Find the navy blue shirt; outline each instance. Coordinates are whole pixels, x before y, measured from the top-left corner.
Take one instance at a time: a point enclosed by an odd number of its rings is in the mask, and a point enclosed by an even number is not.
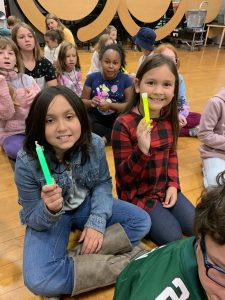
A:
[[[100,91],[102,100],[105,101],[110,101],[114,103],[123,103],[125,98],[124,91],[132,85],[132,81],[128,75],[120,72],[118,74],[115,79],[109,80],[105,80],[101,72],[96,72],[89,74],[87,77],[84,85],[90,87],[91,89],[91,94],[90,98],[92,99],[94,96],[98,96]],[[98,107],[94,107],[96,108],[91,108],[91,112],[92,112],[98,115],[108,115],[116,112],[111,110],[107,112],[102,112],[98,110]]]

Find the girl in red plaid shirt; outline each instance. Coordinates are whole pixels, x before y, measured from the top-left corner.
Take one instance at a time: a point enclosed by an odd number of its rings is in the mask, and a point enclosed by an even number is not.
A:
[[[192,235],[192,226],[195,209],[189,200],[181,193],[178,172],[178,164],[176,148],[179,131],[179,123],[177,109],[179,83],[179,79],[176,66],[171,59],[160,54],[157,54],[152,56],[144,62],[140,66],[135,78],[133,90],[131,98],[123,114],[116,120],[112,133],[112,145],[113,149],[116,173],[116,181],[117,191],[119,198],[133,203],[146,210],[149,214],[152,221],[152,226],[148,236],[155,242],[160,245],[176,240],[181,239],[183,234]],[[145,121],[141,93],[147,93],[151,119],[147,124]]]

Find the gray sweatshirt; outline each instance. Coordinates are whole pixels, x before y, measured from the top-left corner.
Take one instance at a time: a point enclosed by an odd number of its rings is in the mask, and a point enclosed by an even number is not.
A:
[[[208,102],[205,108],[201,117],[198,136],[202,144],[199,149],[200,151],[201,158],[205,159],[206,158],[210,158],[214,157],[224,159],[225,161],[225,88],[222,88],[219,93],[213,96]]]

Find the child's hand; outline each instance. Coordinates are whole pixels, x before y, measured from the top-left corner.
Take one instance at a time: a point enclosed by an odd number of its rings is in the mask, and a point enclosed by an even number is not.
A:
[[[31,104],[31,103],[36,95],[36,92],[32,91],[26,89],[25,92],[25,103],[27,104]]]
[[[151,127],[152,120],[146,123],[144,117],[139,123],[137,127],[137,131],[136,132],[138,142],[138,146],[143,153],[147,155],[149,154],[150,145],[151,139],[151,133],[152,125]],[[148,129],[147,127],[149,123],[150,125],[150,127]]]
[[[42,187],[41,196],[41,197],[46,205],[50,212],[55,213],[56,213],[61,210],[61,209],[63,205],[62,190],[58,185],[54,184],[50,185],[45,185]]]
[[[178,119],[179,117],[179,125],[181,128],[185,126],[187,124],[187,120],[186,119],[183,115],[179,114]]]
[[[164,202],[162,203],[164,208],[170,208],[174,206],[177,200],[177,189],[174,187],[169,187],[166,192],[166,196]]]
[[[103,241],[104,235],[100,232],[94,229],[89,227],[85,227],[82,232],[79,242],[82,242],[83,240],[83,245],[82,247],[81,254],[85,254],[96,253],[101,249]]]
[[[97,96],[96,96],[92,98],[91,101],[91,107],[96,107],[97,105],[101,105],[101,98]]]
[[[111,109],[111,103],[107,102],[102,102],[100,106],[99,105],[99,110],[103,112],[105,112]]]

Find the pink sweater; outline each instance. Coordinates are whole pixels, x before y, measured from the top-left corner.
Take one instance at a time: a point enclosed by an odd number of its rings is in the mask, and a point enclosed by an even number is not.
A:
[[[10,95],[8,86],[7,82],[5,78],[0,79],[0,140],[0,145],[2,145],[6,137],[25,132],[25,120],[28,114],[30,107],[31,103],[27,103],[26,96],[29,92],[34,93],[34,97],[40,90],[40,88],[32,77],[25,74],[21,75],[18,75],[16,79],[11,80],[10,85],[15,89],[16,95],[16,102],[20,105],[14,106],[12,99]]]

